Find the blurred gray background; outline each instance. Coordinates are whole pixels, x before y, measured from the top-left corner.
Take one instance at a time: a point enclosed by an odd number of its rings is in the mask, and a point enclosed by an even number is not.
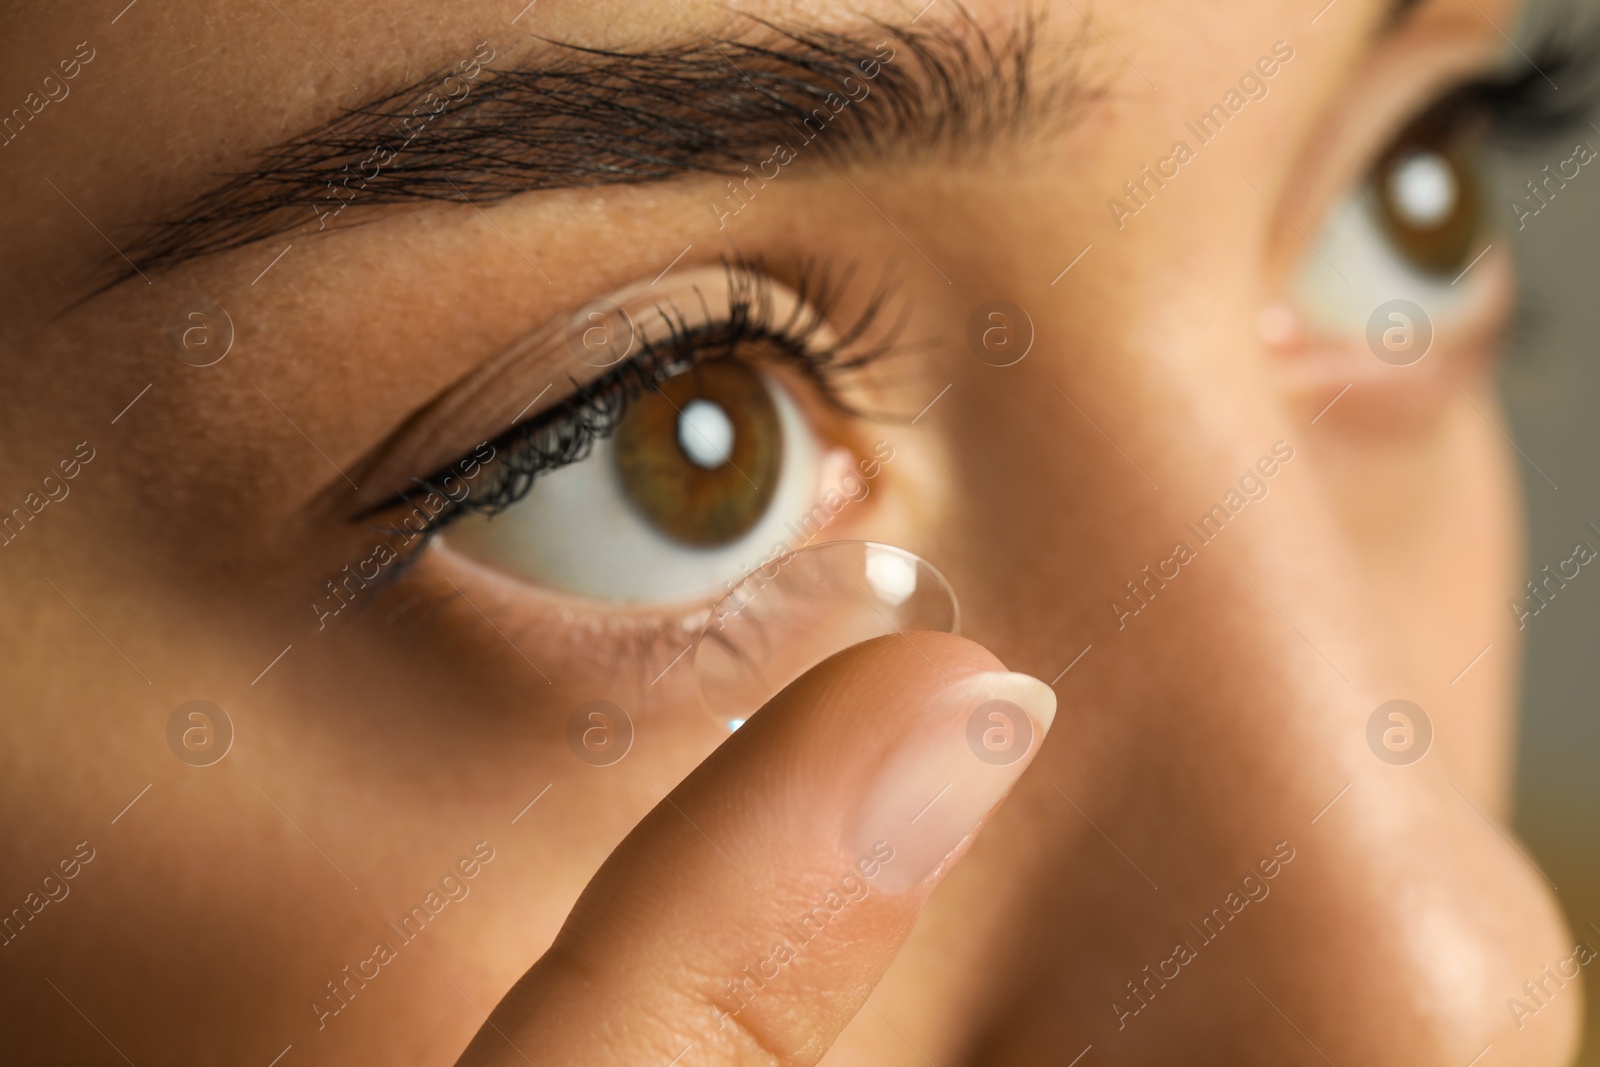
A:
[[[1523,462],[1523,489],[1529,512],[1529,578],[1545,564],[1567,559],[1580,538],[1600,549],[1600,536],[1586,524],[1600,522],[1600,343],[1600,167],[1586,167],[1519,233],[1508,203],[1514,192],[1548,165],[1568,158],[1580,140],[1600,150],[1600,131],[1586,125],[1557,142],[1506,154],[1493,167],[1498,189],[1489,209],[1517,255],[1524,310],[1501,377],[1513,435],[1523,452],[1560,487],[1557,491]],[[1575,937],[1600,949],[1600,718],[1595,714],[1600,685],[1600,574],[1587,567],[1527,626],[1515,823],[1531,853],[1556,887]],[[1587,967],[1587,1033],[1580,1065],[1600,1067],[1600,979]],[[1570,24],[1580,6],[1567,0],[1542,0],[1524,21],[1523,39],[1553,17]]]

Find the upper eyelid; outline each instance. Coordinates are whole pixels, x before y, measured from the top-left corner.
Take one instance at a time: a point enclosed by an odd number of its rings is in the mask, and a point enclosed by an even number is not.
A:
[[[1582,124],[1600,104],[1600,17],[1576,34],[1563,27],[1548,26],[1528,44],[1528,49],[1477,72],[1466,72],[1444,86],[1412,111],[1402,128],[1435,113],[1444,124],[1460,123],[1483,117],[1492,123],[1488,132],[1504,142],[1544,141]],[[1555,80],[1558,76],[1565,91],[1557,90]]]
[[[796,289],[786,289],[782,300],[773,299],[776,284],[766,263],[759,259],[725,259],[721,269],[728,313],[719,317],[711,310],[702,287],[692,286],[706,318],[691,325],[674,298],[664,298],[650,306],[671,329],[670,336],[647,341],[646,347],[623,363],[548,405],[487,439],[500,455],[512,455],[517,462],[543,447],[553,467],[582,460],[593,428],[603,436],[624,410],[631,396],[676,372],[672,361],[683,357],[675,348],[704,344],[713,339],[742,344],[767,337],[784,345],[796,365],[837,409],[854,414],[832,388],[833,377],[872,362],[894,349],[905,320],[905,310],[881,332],[875,330],[896,290],[887,270],[848,325],[839,330],[832,321],[840,295],[857,275],[853,266],[836,273],[830,265],[802,262],[794,272]],[[361,505],[353,518],[361,521],[404,505],[408,490],[402,488],[378,500]],[[446,476],[466,455],[459,454],[424,477],[408,476],[418,486]],[[370,466],[359,480],[383,481]],[[601,419],[597,427],[573,426],[585,419]],[[494,365],[508,358],[503,355],[489,365],[491,383]],[[452,506],[447,521],[461,508]],[[696,354],[692,363],[709,357]],[[575,435],[563,440],[562,430]],[[848,349],[848,358],[835,358]]]
[[[445,467],[474,441],[495,440],[528,420],[528,411],[565,378],[575,393],[587,382],[603,378],[601,367],[579,363],[574,345],[587,321],[582,314],[597,304],[610,303],[612,307],[656,308],[671,302],[671,287],[655,297],[654,288],[641,282],[611,294],[611,299],[561,311],[450,385],[444,392],[409,416],[359,463],[352,475],[365,489],[353,504],[358,517],[398,502],[397,494],[418,478]],[[684,267],[674,276],[673,287],[693,286],[698,271]],[[557,407],[563,396],[542,402],[544,410]]]

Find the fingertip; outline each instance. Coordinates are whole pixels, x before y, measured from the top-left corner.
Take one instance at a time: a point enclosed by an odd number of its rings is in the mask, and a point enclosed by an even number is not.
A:
[[[922,696],[928,698],[975,675],[986,673],[1006,673],[1006,666],[984,646],[960,635],[928,631],[910,631],[871,639],[844,650],[815,666],[802,680],[831,689],[848,687],[854,692],[893,689],[900,698]]]
[[[1057,696],[1052,687],[1036,677],[1018,672],[1000,670],[976,672],[962,679],[957,685],[985,694],[986,699],[1007,701],[1021,707],[1027,714],[1041,734],[1049,730],[1057,712]]]

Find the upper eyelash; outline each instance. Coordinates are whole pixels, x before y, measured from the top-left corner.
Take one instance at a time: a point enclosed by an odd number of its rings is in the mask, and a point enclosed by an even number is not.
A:
[[[1492,138],[1511,144],[1546,141],[1586,121],[1600,103],[1600,18],[1578,31],[1554,24],[1542,27],[1516,67],[1469,80],[1451,89],[1430,110],[1450,122],[1472,117],[1487,118]]]
[[[818,335],[829,325],[858,271],[853,265],[836,274],[827,264],[803,261],[795,272],[795,308],[780,320],[774,315],[771,279],[762,258],[724,258],[729,312],[724,317],[692,325],[679,307],[668,305],[654,309],[666,331],[664,338],[640,337],[640,352],[554,406],[487,442],[494,450],[494,476],[461,500],[451,502],[425,522],[424,543],[456,519],[470,513],[497,514],[524,499],[539,476],[586,459],[596,443],[613,432],[636,397],[675,376],[709,361],[740,358],[738,350],[764,341],[813,385],[826,403],[847,414],[859,415],[837,389],[840,376],[892,353],[905,322],[905,313],[885,331],[878,328],[895,289],[883,280],[859,313],[824,346],[817,343]],[[458,465],[460,458],[416,482],[430,491]],[[403,492],[365,513],[371,516],[411,502]]]

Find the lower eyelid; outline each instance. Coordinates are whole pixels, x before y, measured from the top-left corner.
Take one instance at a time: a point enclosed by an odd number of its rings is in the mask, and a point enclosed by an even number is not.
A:
[[[1461,315],[1428,319],[1433,333],[1425,354],[1410,363],[1408,352],[1382,359],[1369,341],[1366,322],[1354,329],[1314,330],[1285,305],[1273,305],[1262,314],[1262,334],[1279,388],[1322,425],[1363,417],[1368,423],[1394,425],[1407,421],[1420,426],[1455,394],[1456,387],[1493,366],[1504,327],[1514,309],[1514,282],[1511,255],[1497,245],[1470,269],[1470,299],[1460,305]]]
[[[530,685],[568,687],[587,675],[591,689],[605,682],[608,700],[626,696],[629,708],[670,707],[694,696],[693,680],[680,659],[710,614],[711,598],[655,609],[636,608],[549,592],[506,576],[455,551],[442,541],[430,546],[409,577],[421,598],[434,593],[442,600],[463,602],[452,612],[461,625],[481,631],[485,654],[504,663],[510,671],[528,675]]]
[[[723,591],[719,589],[702,598],[660,607],[639,607],[546,590],[511,577],[451,549],[445,537],[424,547],[406,579],[409,597],[435,606],[425,624],[478,635],[472,646],[497,677],[521,678],[526,696],[543,704],[547,697],[560,715],[598,697],[615,703],[628,714],[643,719],[672,710],[698,706],[701,699],[694,671],[692,647]],[[809,540],[800,540],[788,547],[857,536],[856,525],[869,519],[870,498],[880,491],[862,480],[865,491],[854,491],[849,482],[861,459],[847,449],[834,448],[824,461],[829,471],[818,490],[819,501],[828,486],[837,487],[845,499],[828,524]],[[766,560],[755,560],[748,571],[759,570]]]

